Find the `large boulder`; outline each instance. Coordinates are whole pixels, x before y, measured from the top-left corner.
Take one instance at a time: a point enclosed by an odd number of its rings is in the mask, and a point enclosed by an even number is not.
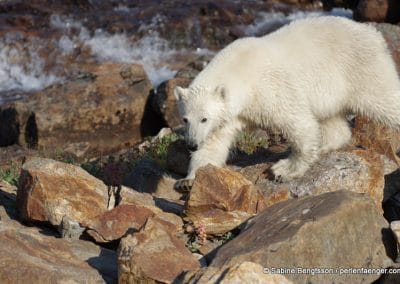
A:
[[[157,207],[151,195],[146,193],[141,193],[123,186],[115,190],[111,187],[107,187],[103,182],[90,175],[80,167],[48,159],[35,158],[28,161],[23,165],[17,193],[17,203],[20,216],[25,221],[48,222],[59,229],[62,237],[78,238],[84,230],[98,242],[108,242],[120,239],[129,229],[139,230],[147,221],[151,217],[156,217],[167,225],[174,228],[182,228],[182,220],[174,214],[166,213]]]
[[[204,227],[205,232],[210,235],[221,235],[233,229],[249,218],[255,215],[267,206],[261,191],[245,178],[242,174],[226,169],[209,165],[199,169],[196,174],[196,177],[189,195],[185,210],[188,219],[193,223],[196,228],[200,227]]]
[[[355,149],[346,151],[335,151],[321,156],[319,160],[313,164],[303,177],[288,182],[280,183],[274,181],[269,173],[269,169],[273,163],[266,163],[245,167],[240,170],[245,176],[256,184],[262,191],[269,205],[295,197],[314,196],[328,192],[342,190],[351,191],[361,193],[367,193],[374,201],[377,208],[382,211],[382,203],[384,200],[384,186],[385,182],[384,173],[384,165],[382,156],[370,150]]]
[[[235,284],[248,283],[261,284],[265,283],[272,284],[289,284],[294,283],[287,279],[282,275],[265,273],[265,269],[261,265],[251,262],[245,261],[245,262],[231,266],[225,266],[221,268],[215,267],[209,267],[194,271],[190,271],[181,276],[179,280],[180,283],[186,283],[190,284],[203,283],[210,284],[214,283],[229,284]]]
[[[121,240],[120,246],[118,252],[118,275],[119,283],[171,283],[185,270],[196,270],[200,265],[196,257],[192,255],[185,245],[184,241],[178,238],[175,231],[156,218],[148,220],[144,227],[138,232],[129,234]]]
[[[23,220],[47,222],[55,226],[59,226],[62,222],[63,217],[67,217],[71,220],[86,224],[91,219],[106,212],[108,208],[108,199],[109,199],[107,186],[101,181],[92,176],[80,167],[44,158],[33,158],[25,163],[22,167],[17,194],[17,205],[20,216]]]
[[[340,275],[334,268],[381,268],[388,267],[393,261],[387,256],[383,242],[389,233],[388,224],[369,197],[361,194],[343,191],[337,191],[323,194],[318,196],[286,201],[271,206],[243,225],[243,231],[234,239],[218,250],[210,266],[221,267],[225,265],[234,265],[249,261],[257,263],[268,269],[272,273],[279,273],[279,271],[272,271],[272,268],[304,268],[322,268],[332,269],[331,273],[300,274],[302,273],[286,274],[288,278],[299,283],[321,282],[328,283],[369,283],[379,278],[379,273],[372,274],[362,273],[358,274],[344,273]]]
[[[107,63],[94,66],[92,70],[64,83],[51,86],[33,95],[26,99],[7,104],[0,108],[0,146],[5,146],[15,143],[32,148],[38,148],[50,151],[65,151],[77,157],[91,156],[113,152],[130,146],[140,141],[141,137],[140,127],[144,113],[147,97],[152,87],[141,65],[131,65],[111,64]]]

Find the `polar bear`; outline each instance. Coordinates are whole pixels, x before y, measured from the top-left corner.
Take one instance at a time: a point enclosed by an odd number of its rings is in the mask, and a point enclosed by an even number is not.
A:
[[[226,161],[230,147],[237,133],[246,125],[261,127],[271,126],[281,130],[291,144],[292,153],[287,159],[279,160],[271,169],[277,179],[290,180],[302,176],[321,153],[336,149],[348,143],[351,138],[351,131],[345,116],[347,112],[359,113],[381,122],[391,127],[400,127],[400,83],[395,66],[383,37],[373,26],[359,23],[340,17],[326,16],[328,17],[310,18],[296,21],[268,35],[259,38],[251,37],[236,40],[220,51],[206,67],[193,81],[187,89],[176,87],[174,93],[178,101],[178,108],[186,129],[185,140],[192,153],[187,177],[176,182],[176,188],[185,189],[190,188],[197,169],[209,163],[221,167]]]

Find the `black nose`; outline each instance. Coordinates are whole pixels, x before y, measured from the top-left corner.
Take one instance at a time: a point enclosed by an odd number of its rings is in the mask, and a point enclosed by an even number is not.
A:
[[[187,149],[192,152],[197,151],[198,147],[198,146],[199,145],[195,144],[190,143],[190,145],[188,142],[187,147]]]

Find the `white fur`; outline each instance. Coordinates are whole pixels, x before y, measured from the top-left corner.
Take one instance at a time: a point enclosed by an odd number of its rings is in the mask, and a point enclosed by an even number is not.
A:
[[[339,148],[349,142],[351,134],[344,115],[350,111],[360,113],[392,127],[400,127],[400,84],[395,67],[383,37],[374,27],[338,17],[321,17],[296,21],[273,33],[260,38],[245,38],[237,40],[221,50],[204,70],[197,76],[188,89],[176,88],[175,93],[178,98],[181,116],[188,119],[186,140],[199,146],[199,150],[193,152],[187,179],[193,179],[197,169],[209,163],[219,166],[224,164],[234,137],[243,125],[250,124],[260,127],[272,126],[282,130],[292,144],[292,155],[287,159],[281,160],[272,167],[274,174],[288,180],[301,176],[318,157],[320,153]],[[202,118],[207,118],[207,122],[201,122]]]

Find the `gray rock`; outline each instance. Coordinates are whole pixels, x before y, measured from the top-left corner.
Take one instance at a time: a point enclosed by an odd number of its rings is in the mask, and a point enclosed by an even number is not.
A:
[[[318,196],[282,202],[269,207],[252,219],[244,224],[242,232],[233,240],[224,245],[217,253],[211,264],[216,267],[239,264],[245,261],[251,261],[268,268],[381,268],[390,266],[393,262],[386,254],[385,247],[381,240],[387,237],[388,224],[377,209],[371,199],[365,195],[343,191],[337,191],[323,194]],[[286,276],[297,283],[369,283],[379,278],[378,274],[339,274],[337,270],[330,274],[287,274]],[[388,241],[387,246],[391,245]]]

